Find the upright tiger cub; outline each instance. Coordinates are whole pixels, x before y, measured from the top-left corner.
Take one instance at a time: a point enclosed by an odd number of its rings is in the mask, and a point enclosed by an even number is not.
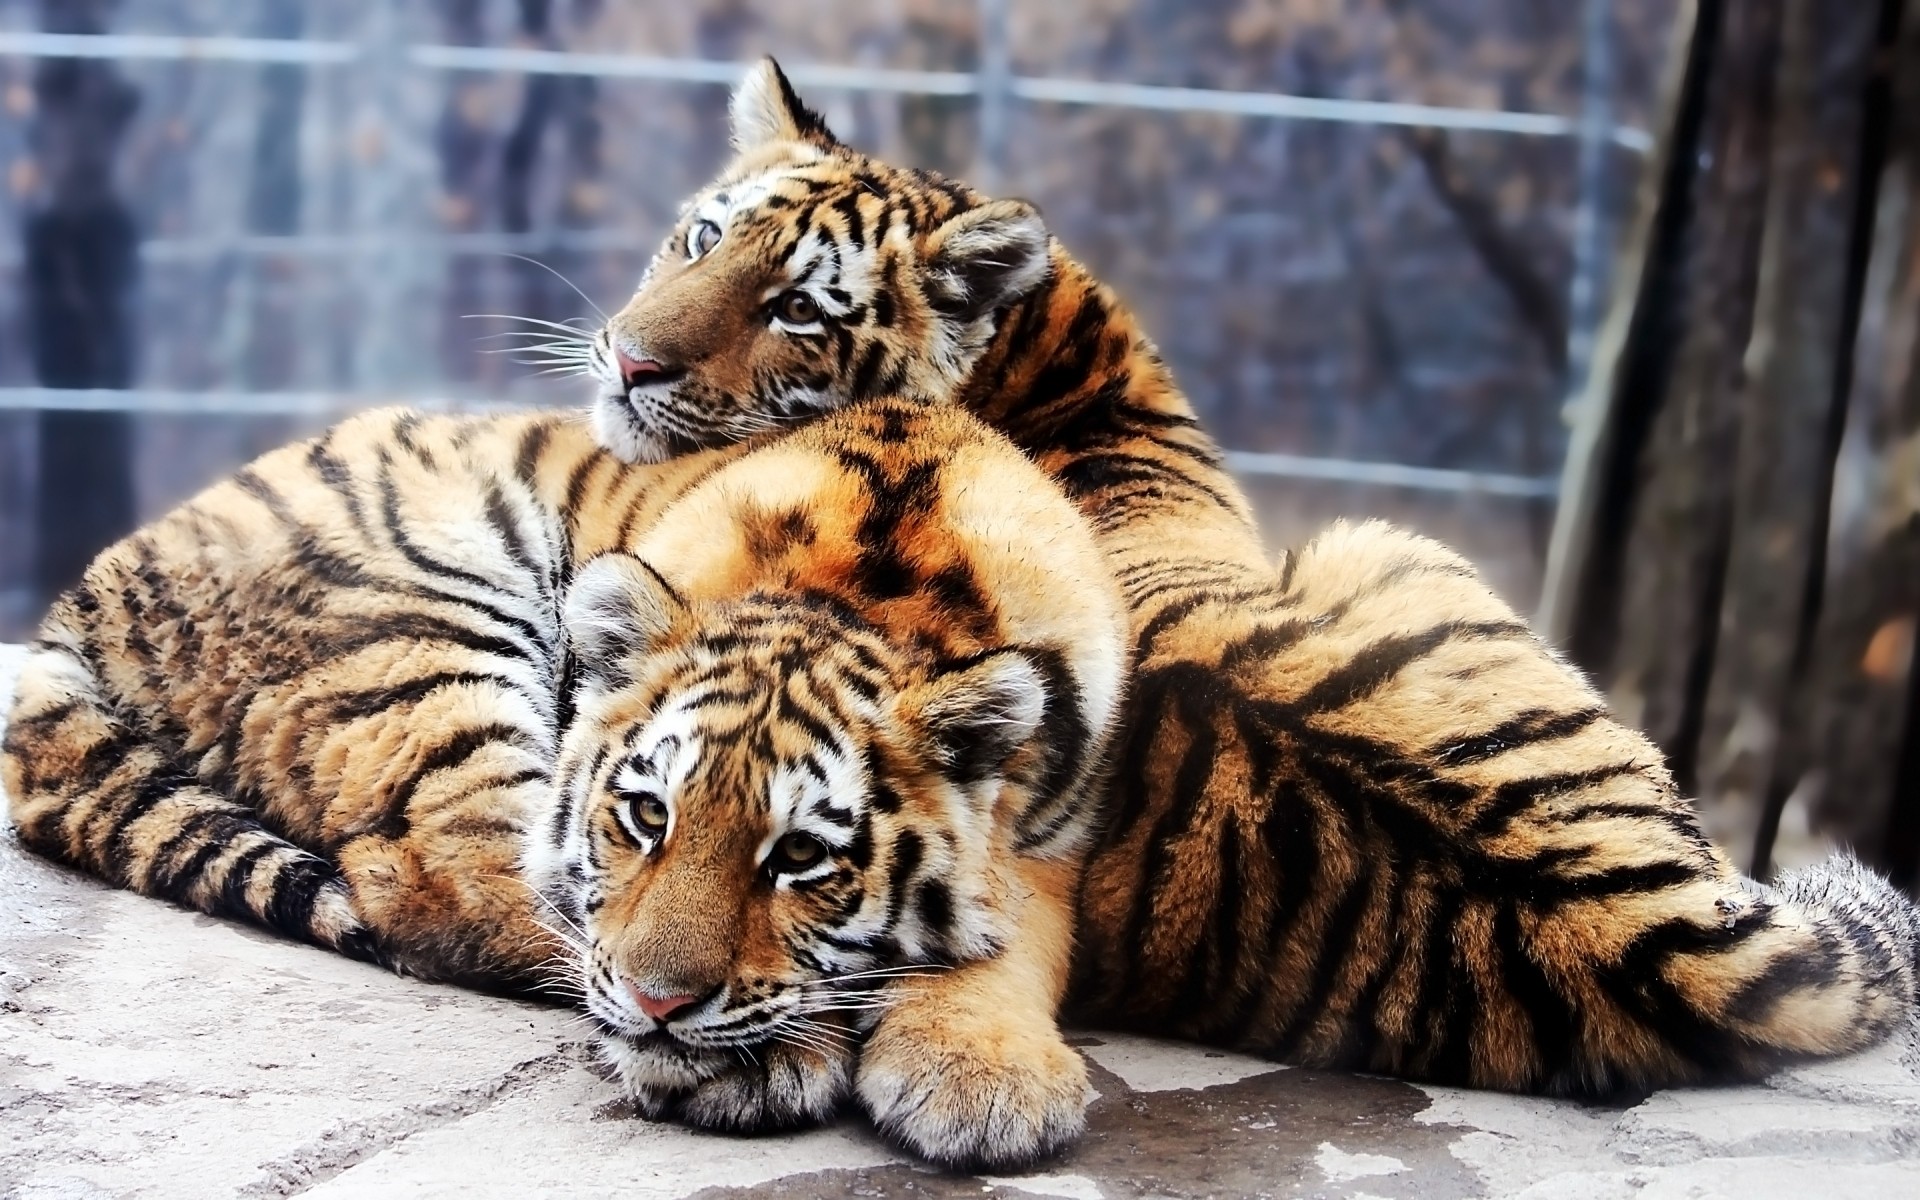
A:
[[[622,459],[650,461],[886,392],[952,397],[1021,444],[1083,509],[1127,599],[1135,675],[1096,851],[1080,888],[1073,1004],[1083,1019],[1240,1047],[1299,1063],[1348,1066],[1446,1082],[1567,1094],[1753,1076],[1799,1056],[1841,1053],[1875,1042],[1914,1010],[1920,919],[1912,902],[1846,857],[1764,887],[1742,878],[1704,837],[1650,742],[1609,716],[1600,697],[1446,549],[1381,525],[1339,526],[1274,567],[1265,561],[1248,506],[1152,345],[1115,296],[1049,238],[1038,212],[926,172],[894,168],[838,142],[770,60],[751,72],[732,100],[735,160],[689,203],[631,300],[598,335],[596,433]]]

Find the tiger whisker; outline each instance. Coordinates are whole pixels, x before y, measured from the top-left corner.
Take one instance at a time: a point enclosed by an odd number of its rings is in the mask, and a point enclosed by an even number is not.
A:
[[[502,256],[525,262],[545,270],[564,283],[585,301],[600,317],[603,322],[609,322],[610,318],[580,287],[560,271],[545,263],[531,257],[511,252],[499,252]]]
[[[557,366],[583,370],[585,366],[578,360],[551,358],[515,358],[508,360],[519,365],[536,366]]]
[[[571,359],[584,361],[593,357],[590,348],[563,342],[549,341],[529,343],[512,346],[482,348],[479,353],[493,356],[520,353],[545,353],[565,356]]]
[[[596,335],[592,330],[580,328],[570,324],[552,321],[539,318],[502,313],[475,313],[462,315],[462,319],[487,319],[517,321],[540,326],[583,340],[592,340]],[[570,318],[569,320],[586,320],[586,318]]]
[[[810,1020],[804,1017],[797,1017],[793,1022],[797,1027],[839,1043],[851,1043],[857,1039],[857,1035],[850,1030],[840,1027]]]
[[[851,1002],[834,1002],[830,1000],[816,1004],[807,1004],[801,1008],[801,1012],[868,1012],[884,1008],[891,1008],[917,993],[903,993],[898,996],[877,997],[870,1000],[851,1000]]]
[[[842,1047],[812,1037],[796,1030],[782,1029],[773,1031],[770,1035],[774,1040],[778,1040],[821,1055],[828,1055],[838,1052]]]
[[[577,936],[573,943],[577,948],[584,949],[591,944],[592,939],[578,923],[547,896],[524,879],[517,876],[498,874],[483,874],[479,878],[498,879],[514,883],[525,890],[549,910]]]
[[[827,976],[811,981],[813,983],[830,983],[867,978],[900,977],[911,975],[936,975],[952,968],[940,964],[909,964]]]
[[[523,339],[538,338],[552,339],[559,343],[570,346],[592,348],[596,339],[585,331],[575,331],[570,334],[560,334],[554,330],[543,328],[511,330],[476,336],[473,340],[479,342],[517,338]]]

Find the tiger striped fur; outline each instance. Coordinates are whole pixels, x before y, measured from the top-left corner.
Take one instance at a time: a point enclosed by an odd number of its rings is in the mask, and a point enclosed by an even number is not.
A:
[[[1765,888],[1740,878],[1701,834],[1648,741],[1609,718],[1598,696],[1444,548],[1375,524],[1337,528],[1276,566],[1264,561],[1247,507],[1152,346],[1114,297],[1053,243],[1032,208],[869,159],[838,143],[768,63],[735,94],[736,162],[693,202],[635,297],[600,336],[594,437],[550,417],[463,421],[378,413],[276,454],[106,553],[49,617],[22,678],[0,768],[26,844],[123,884],[438,977],[521,986],[555,948],[516,866],[546,832],[576,694],[559,603],[574,568],[631,544],[674,499],[736,453],[705,448],[887,394],[953,400],[1005,431],[1078,504],[1124,597],[1135,682],[1114,742],[1115,770],[1075,894],[1070,1004],[1083,1019],[1239,1046],[1295,1061],[1498,1087],[1578,1093],[1754,1075],[1790,1059],[1866,1046],[1912,1011],[1919,926],[1911,902],[1845,858]],[[1061,1113],[1078,1065],[1034,1053],[1041,1077],[991,1093],[994,1136],[967,1143],[892,1131],[942,1161],[1023,1162],[1072,1132]],[[704,1079],[649,1085],[651,1107],[743,1129],[809,1118],[841,1086],[831,1077],[733,1078],[720,1098],[693,1100]],[[982,1029],[905,1023],[926,1083],[964,1072]],[[1066,932],[1024,921],[999,955],[1009,963]],[[1029,1032],[1051,1047],[1037,1004],[1053,974],[1027,968]],[[885,1123],[889,1088],[854,1085]],[[544,881],[569,859],[534,849]],[[882,1023],[860,1058],[888,1058]]]
[[[1062,1146],[1079,1132],[1087,1091],[1084,1069],[1053,1023],[1068,974],[1075,884],[1089,839],[1105,742],[1119,705],[1126,621],[1117,590],[1078,513],[1015,448],[955,408],[880,404],[847,409],[706,475],[628,553],[590,560],[573,579],[565,612],[583,686],[559,756],[554,820],[529,853],[528,872],[579,934],[586,1007],[600,1022],[605,1057],[644,1112],[714,1128],[759,1131],[831,1116],[853,1085],[877,1126],[927,1159],[954,1165],[1011,1165]],[[902,964],[954,964],[951,969],[901,972]]]
[[[555,948],[517,871],[523,833],[549,805],[554,757],[570,704],[558,593],[576,563],[641,529],[678,488],[733,450],[637,469],[606,456],[577,422],[550,416],[460,420],[381,410],[350,419],[321,438],[274,451],[102,554],[47,616],[22,668],[0,762],[12,820],[26,846],[118,884],[213,914],[236,916],[422,977],[526,987]]]
[[[1114,295],[1048,238],[1038,212],[922,171],[897,169],[840,144],[768,60],[734,94],[735,161],[687,207],[633,299],[602,329],[596,348],[596,431],[617,455],[646,458],[725,440],[737,425],[784,421],[880,391],[953,396],[1021,444],[1085,512],[1128,601],[1135,678],[1099,839],[1080,893],[1073,1005],[1081,1019],[1248,1049],[1289,1061],[1498,1088],[1579,1094],[1756,1075],[1800,1056],[1842,1053],[1873,1043],[1913,1012],[1920,927],[1912,902],[1846,857],[1764,887],[1743,879],[1705,838],[1651,743],[1610,717],[1600,696],[1485,587],[1468,564],[1436,544],[1377,524],[1337,527],[1275,567],[1264,559],[1248,506],[1152,345]]]
[[[27,846],[124,886],[218,915],[237,916],[416,975],[515,989],[557,983],[599,1019],[606,1058],[643,1111],[720,1129],[765,1129],[823,1120],[854,1091],[887,1134],[932,1160],[960,1165],[1021,1163],[1076,1136],[1086,1095],[1085,1071],[1053,1023],[1068,977],[1074,896],[1125,663],[1123,606],[1080,514],[1012,444],[954,406],[890,401],[845,408],[790,435],[644,467],[620,464],[572,421],[540,416],[463,420],[378,411],[264,458],[103,554],[48,617],[23,670],[0,761],[12,818]],[[798,837],[813,857],[790,871],[773,861]],[[641,824],[641,802],[660,806],[661,829]]]

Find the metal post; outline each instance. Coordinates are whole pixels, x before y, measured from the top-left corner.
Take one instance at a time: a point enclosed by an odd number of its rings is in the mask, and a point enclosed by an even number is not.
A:
[[[1584,0],[1583,39],[1583,97],[1578,139],[1578,199],[1572,232],[1573,267],[1568,300],[1565,416],[1571,419],[1573,408],[1584,394],[1592,358],[1595,331],[1598,323],[1600,281],[1606,248],[1601,211],[1607,164],[1613,141],[1612,86],[1612,0]]]
[[[356,167],[352,199],[352,225],[360,234],[418,233],[412,210],[415,191],[405,169],[409,115],[406,108],[408,66],[402,39],[401,0],[378,0],[368,6],[361,28],[360,88],[350,111],[349,154]],[[352,340],[352,386],[366,393],[397,389],[422,376],[432,357],[422,352],[415,284],[420,271],[420,256],[411,244],[403,243],[389,255],[358,257],[351,274],[359,323]]]
[[[997,191],[1005,180],[1010,105],[1013,93],[1013,71],[1009,27],[1009,0],[978,0],[979,50],[977,78],[978,114],[978,161],[973,172],[977,185],[989,193]]]
[[[138,94],[109,63],[50,57],[35,65],[35,120],[30,143],[44,183],[44,199],[23,222],[25,312],[35,373],[42,386],[58,389],[126,389],[133,382],[136,335],[132,307],[138,264],[138,230],[133,214],[114,190],[114,157],[138,104]],[[130,415],[122,413],[47,413],[40,419],[35,527],[34,582],[42,605],[77,581],[96,552],[131,530],[134,520]],[[64,34],[102,33],[113,0],[42,0],[42,21],[49,31]]]

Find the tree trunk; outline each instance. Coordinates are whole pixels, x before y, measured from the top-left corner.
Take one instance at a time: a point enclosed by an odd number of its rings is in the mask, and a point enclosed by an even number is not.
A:
[[[1637,281],[1618,303],[1585,417],[1592,455],[1573,455],[1548,587],[1547,627],[1608,690],[1621,714],[1659,740],[1682,784],[1696,792],[1709,828],[1761,874],[1771,869],[1784,807],[1801,796],[1814,832],[1849,846],[1912,886],[1920,858],[1920,769],[1910,665],[1920,607],[1920,266],[1920,178],[1920,14],[1894,0],[1832,6],[1819,0],[1698,0],[1686,75],[1658,156],[1667,167],[1621,279]]]
[[[1914,546],[1920,459],[1912,358],[1920,338],[1920,229],[1912,228],[1912,156],[1920,152],[1920,66],[1911,13],[1895,56],[1901,0],[1832,6],[1819,0],[1698,0],[1687,72],[1658,159],[1668,167],[1622,279],[1639,283],[1616,298],[1612,340],[1587,402],[1591,455],[1573,457],[1548,591],[1548,628],[1609,691],[1619,711],[1658,740],[1683,785],[1697,793],[1710,830],[1761,873],[1770,869],[1782,809],[1794,794],[1807,799],[1814,830],[1889,869],[1910,871],[1920,840],[1907,747],[1912,635],[1920,600],[1920,549]]]

